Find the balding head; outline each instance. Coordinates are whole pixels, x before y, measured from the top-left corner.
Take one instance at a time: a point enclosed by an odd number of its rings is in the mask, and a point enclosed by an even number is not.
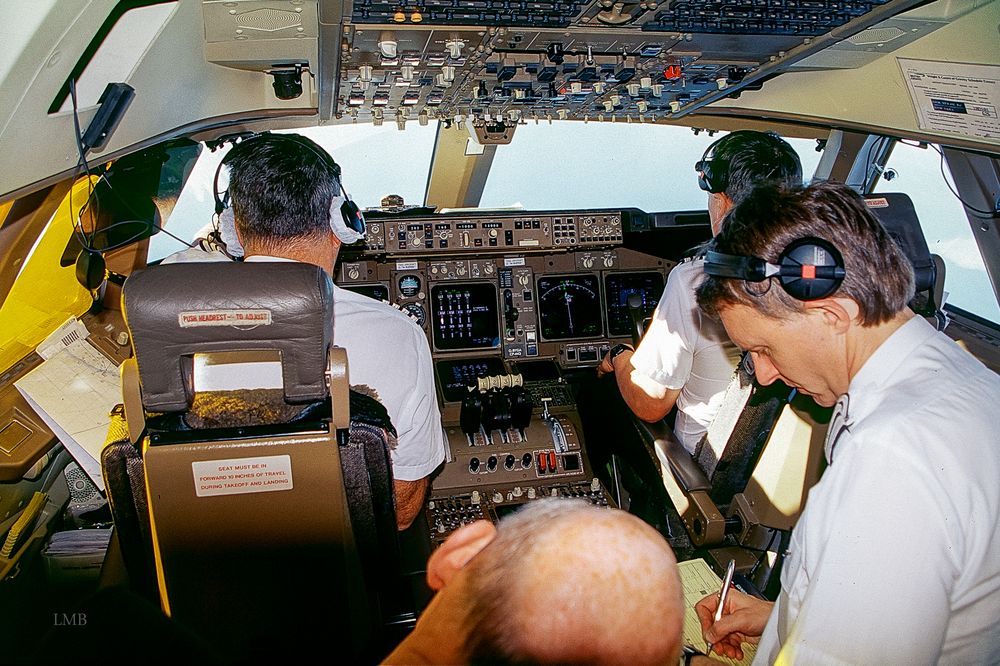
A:
[[[533,503],[500,524],[498,536],[469,566],[471,597],[466,648],[472,662],[555,663],[666,663],[677,658],[680,649],[683,612],[682,595],[674,554],[661,536],[644,522],[625,512],[594,507],[582,501],[548,500]]]
[[[675,557],[665,540],[647,524],[625,512],[595,507],[581,500],[549,499],[532,502],[515,514],[502,520],[497,531],[484,520],[458,530],[436,551],[428,564],[429,583],[440,591],[409,638],[390,658],[388,663],[550,663],[599,664],[608,663],[660,664],[676,661],[681,649],[683,613],[682,593]]]

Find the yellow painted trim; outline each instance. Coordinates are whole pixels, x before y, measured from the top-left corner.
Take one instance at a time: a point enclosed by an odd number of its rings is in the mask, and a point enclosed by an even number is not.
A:
[[[4,269],[18,271],[18,276],[0,307],[0,369],[8,368],[33,351],[40,342],[69,318],[82,316],[94,302],[91,294],[76,281],[74,264],[63,268],[60,264],[60,260],[74,232],[74,220],[85,203],[96,177],[92,177],[92,183],[86,178],[79,179],[58,207],[26,257],[18,258],[19,264]],[[12,202],[8,202],[3,210],[5,216]]]

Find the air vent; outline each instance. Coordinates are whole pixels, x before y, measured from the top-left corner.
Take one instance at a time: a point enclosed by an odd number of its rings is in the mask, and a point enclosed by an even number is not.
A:
[[[903,30],[894,26],[892,27],[878,27],[870,28],[850,37],[847,41],[859,46],[878,44],[883,44],[908,34]]]
[[[236,20],[239,28],[255,30],[265,32],[274,32],[303,25],[301,14],[293,11],[266,8],[246,12],[237,16]]]

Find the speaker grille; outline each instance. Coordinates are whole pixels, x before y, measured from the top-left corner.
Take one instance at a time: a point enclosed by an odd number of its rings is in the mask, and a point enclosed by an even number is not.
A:
[[[265,32],[272,32],[302,26],[302,14],[292,11],[270,8],[251,10],[236,16],[238,27]]]
[[[892,26],[888,27],[880,27],[870,28],[850,37],[847,41],[859,46],[863,45],[880,44],[885,43],[903,36],[908,33],[897,27]]]

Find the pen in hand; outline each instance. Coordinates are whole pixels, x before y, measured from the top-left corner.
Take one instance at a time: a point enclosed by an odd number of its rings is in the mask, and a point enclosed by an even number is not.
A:
[[[731,559],[728,564],[724,579],[719,593],[719,601],[714,616],[714,623],[720,622],[721,618],[735,570],[735,560]],[[712,650],[713,644],[708,642],[706,650],[706,654],[710,655]]]

